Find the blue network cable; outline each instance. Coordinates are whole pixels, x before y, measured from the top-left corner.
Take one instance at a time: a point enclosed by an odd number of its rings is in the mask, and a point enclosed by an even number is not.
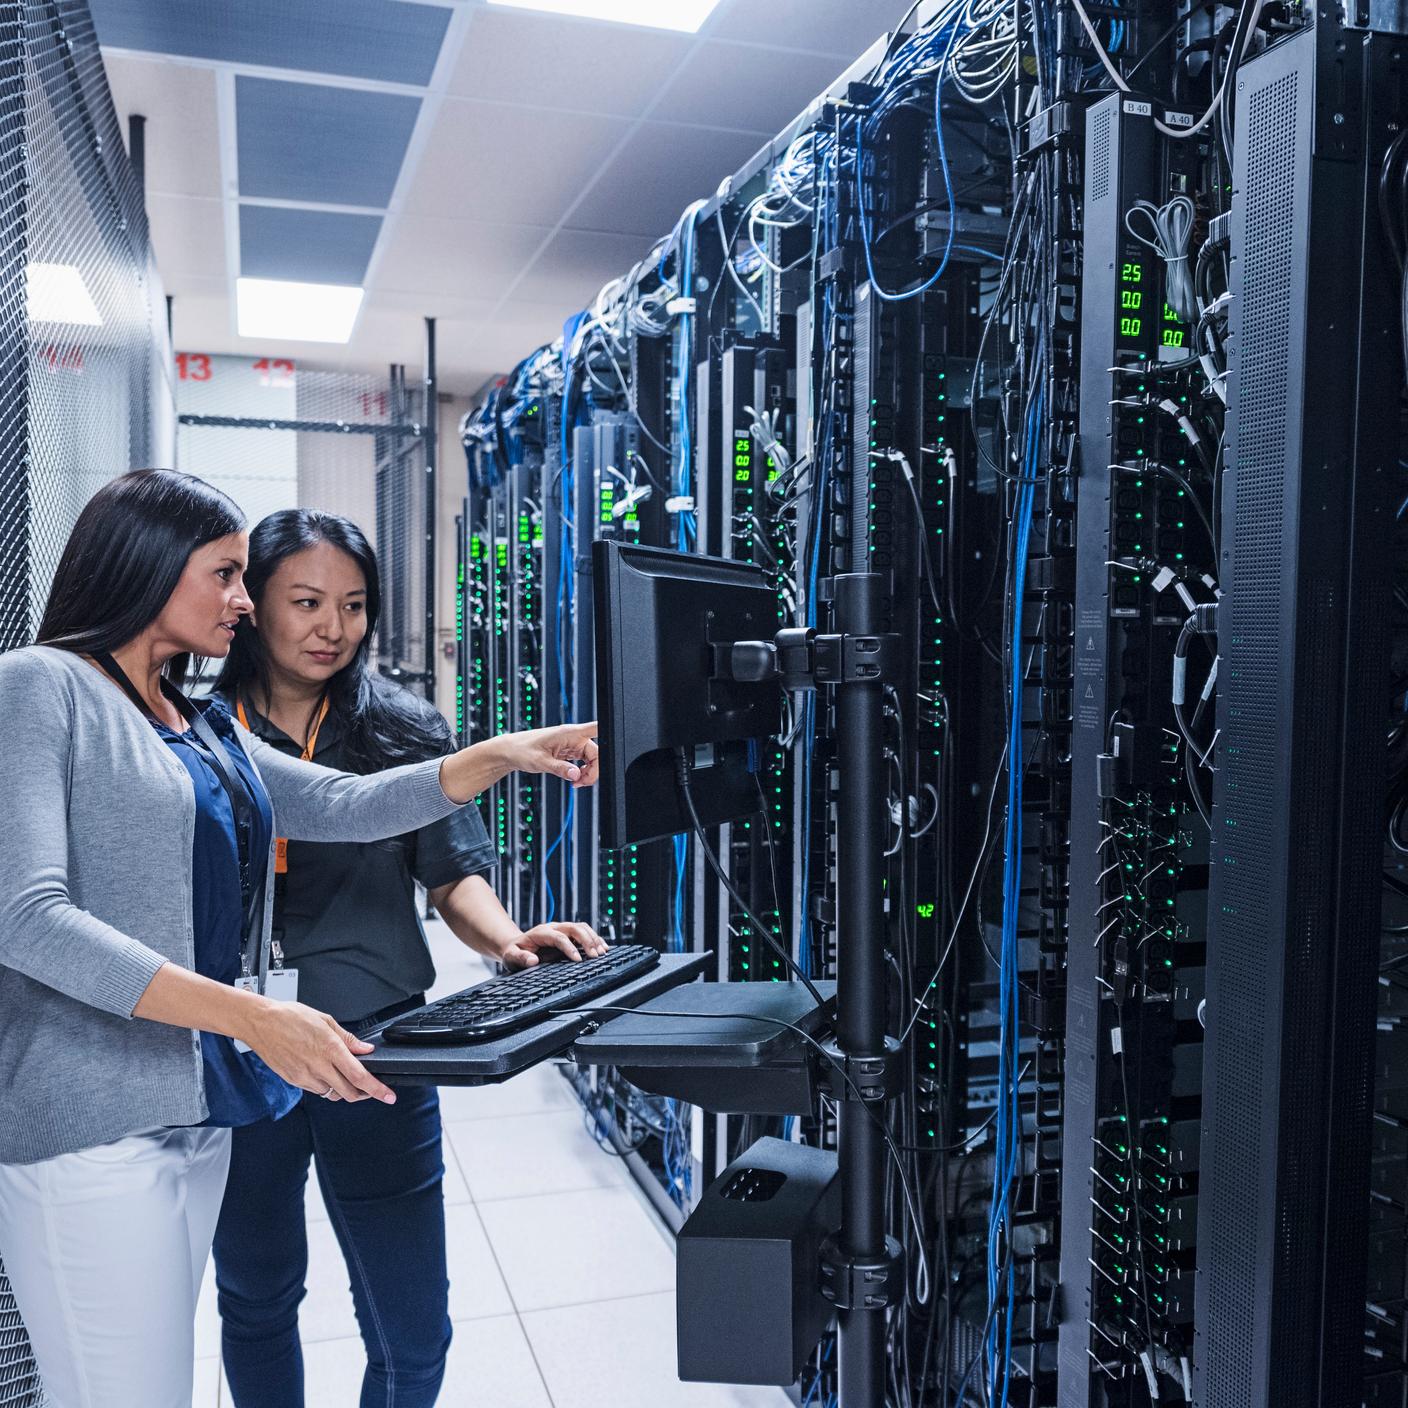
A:
[[[957,20],[949,26],[936,32],[935,47],[939,36],[947,34],[947,43],[935,81],[934,109],[937,145],[948,210],[948,218],[944,251],[939,266],[927,280],[911,289],[895,292],[884,289],[877,278],[873,261],[870,219],[865,198],[864,147],[865,118],[856,118],[855,153],[855,174],[864,254],[868,279],[877,297],[889,302],[900,302],[920,295],[932,289],[948,268],[954,245],[956,208],[944,135],[942,104],[944,81],[957,40],[973,28],[965,29]]]
[[[562,363],[564,376],[559,449],[561,466],[560,489],[562,506],[557,547],[558,580],[554,629],[554,646],[558,683],[560,719],[568,721],[572,711],[567,682],[569,673],[575,667],[570,634],[564,647],[565,623],[571,620],[575,603],[575,524],[573,515],[574,470],[571,452],[570,433],[572,425],[572,388],[575,360],[572,350],[578,328],[585,314],[579,314],[564,325]],[[563,846],[566,874],[571,875],[575,793],[569,793],[563,825],[543,857],[543,878],[545,901],[544,922],[552,922],[556,912],[556,897],[551,883],[548,863],[559,848]]]
[[[674,477],[675,494],[681,498],[690,495],[692,450],[690,392],[693,316],[687,304],[680,315],[679,334],[677,455]],[[675,254],[681,300],[693,299],[695,246],[695,219],[704,202],[695,202],[681,216],[661,253],[657,271],[663,280],[666,261],[673,249]],[[673,919],[670,941],[672,952],[683,952],[686,947],[685,883],[688,859],[688,840],[681,834],[674,839],[674,896]],[[693,512],[681,511],[677,516],[677,546],[682,551],[691,551],[697,538],[697,519]]]
[[[831,1357],[835,1347],[836,1341],[834,1335],[828,1342],[826,1347],[818,1361],[817,1370],[807,1394],[801,1403],[800,1408],[809,1408],[815,1399],[821,1384],[825,1367]],[[834,1404],[834,1398],[828,1400],[828,1405]]]
[[[1013,567],[1009,719],[1007,747],[1008,791],[1004,843],[1003,897],[999,973],[999,1058],[992,1201],[989,1220],[987,1281],[989,1314],[986,1348],[989,1395],[995,1399],[1001,1367],[1001,1408],[1008,1402],[1015,1300],[1015,1271],[1011,1264],[1011,1195],[1022,1147],[1019,1062],[1019,953],[1017,936],[1020,902],[1024,754],[1022,734],[1023,714],[1023,609],[1027,561],[1034,510],[1044,390],[1039,388],[1031,402],[1026,419],[1023,461],[1013,509]],[[1007,1246],[1005,1338],[999,1367],[996,1306],[1003,1278],[1003,1241]]]

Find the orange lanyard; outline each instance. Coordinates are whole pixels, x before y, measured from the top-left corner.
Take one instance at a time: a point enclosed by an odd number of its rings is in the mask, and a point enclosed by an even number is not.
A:
[[[328,698],[324,696],[318,715],[300,755],[300,760],[305,762],[312,761],[321,727],[329,711],[330,704]],[[286,874],[288,870],[288,862],[287,853],[288,841],[286,837],[277,837],[275,844],[275,874]],[[242,700],[237,702],[237,716],[240,723],[246,730],[252,732]]]

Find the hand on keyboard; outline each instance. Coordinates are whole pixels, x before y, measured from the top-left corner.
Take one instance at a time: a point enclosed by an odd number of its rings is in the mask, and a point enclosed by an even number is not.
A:
[[[523,934],[501,954],[501,960],[508,968],[517,969],[536,966],[545,952],[559,953],[572,961],[599,956],[607,952],[608,946],[588,924],[569,922],[554,922],[537,926]]]
[[[654,969],[660,961],[660,952],[646,946],[624,944],[581,962],[563,961],[535,964],[521,971],[505,973],[463,991],[439,999],[392,1021],[380,1032],[386,1041],[439,1045],[493,1040],[583,1005]]]

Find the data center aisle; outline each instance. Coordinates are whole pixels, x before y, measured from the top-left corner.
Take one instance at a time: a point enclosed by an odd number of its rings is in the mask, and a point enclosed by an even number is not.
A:
[[[675,1379],[674,1260],[670,1240],[619,1162],[595,1146],[565,1081],[552,1069],[539,1067],[498,1088],[442,1090],[446,1140],[446,1197],[454,1339],[439,1408],[788,1408],[781,1390],[681,1384]],[[343,1262],[312,1180],[309,1204],[310,1288],[300,1318],[306,1365],[308,1408],[351,1408],[358,1400],[364,1359]],[[219,1365],[219,1327],[212,1276],[208,1273],[198,1317],[196,1408],[231,1404]],[[488,969],[437,921],[429,928],[440,979],[434,995],[464,987],[487,975]]]

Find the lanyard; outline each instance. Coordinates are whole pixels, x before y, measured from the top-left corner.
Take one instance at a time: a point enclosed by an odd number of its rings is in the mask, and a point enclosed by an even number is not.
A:
[[[328,714],[330,705],[328,698],[325,695],[307,740],[300,754],[300,760],[305,762],[312,761],[321,727]],[[279,876],[287,875],[288,870],[288,840],[284,837],[277,837],[275,845],[275,874]],[[236,704],[238,721],[248,731],[252,731],[243,701],[237,699]]]
[[[193,731],[204,750],[203,755],[218,777],[230,801],[235,820],[241,893],[244,915],[244,941],[242,952],[245,975],[249,976],[251,943],[257,942],[261,908],[253,881],[252,840],[256,803],[243,778],[231,760],[225,746],[203,715],[183,693],[167,680],[162,679],[161,689]],[[111,654],[103,653],[93,657],[145,716],[152,717],[149,706]]]

